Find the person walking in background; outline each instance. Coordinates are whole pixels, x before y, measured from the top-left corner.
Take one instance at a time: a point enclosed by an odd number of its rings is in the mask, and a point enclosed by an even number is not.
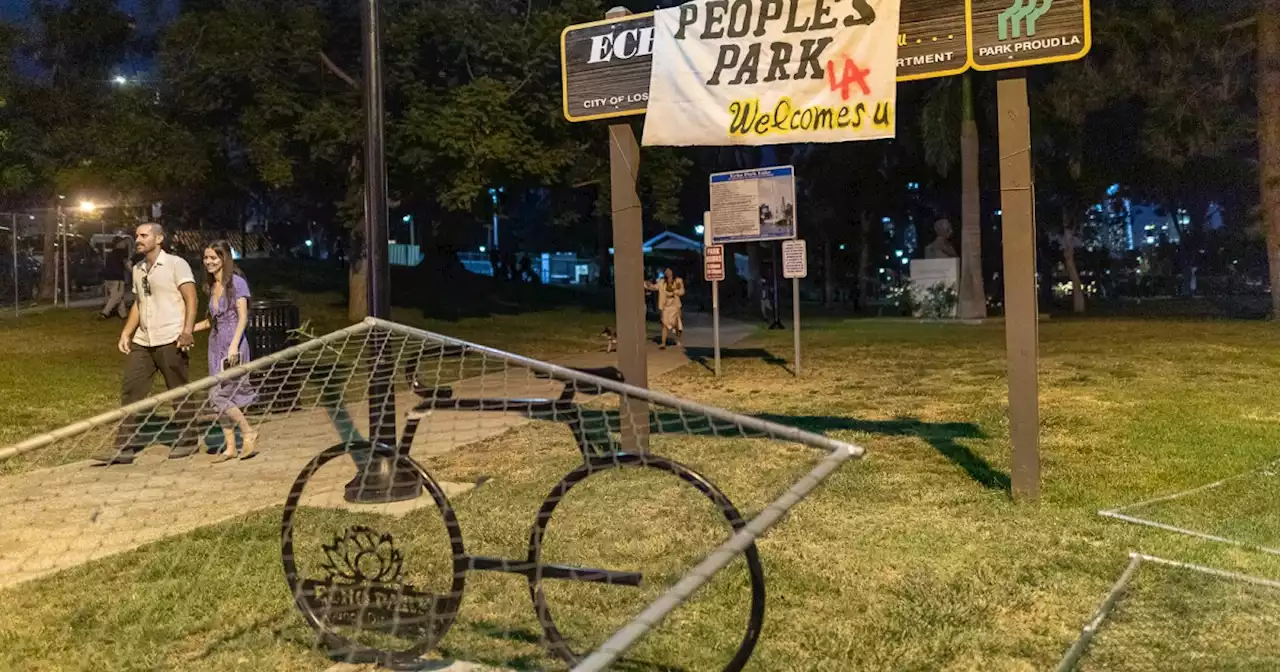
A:
[[[169,391],[189,383],[189,351],[192,346],[197,300],[195,281],[190,266],[185,260],[162,250],[165,234],[160,224],[146,223],[139,226],[135,235],[135,249],[143,258],[132,270],[132,282],[135,299],[118,342],[118,350],[126,356],[122,387],[122,405],[126,406],[142,400],[150,395],[154,375],[160,372]],[[146,444],[140,436],[141,420],[136,414],[125,418],[118,430],[114,445],[91,458],[103,464],[131,463]],[[170,460],[187,457],[198,451],[198,442],[193,425],[194,413],[188,404],[177,403],[170,425],[177,425],[178,435],[169,455]]]
[[[106,301],[100,315],[100,319],[108,319],[114,312],[121,319],[127,318],[128,312],[128,307],[126,299],[126,283],[130,278],[132,267],[127,246],[127,239],[121,238],[116,240],[106,259],[103,275]]]
[[[664,272],[663,277],[656,283],[645,283],[646,290],[657,292],[662,328],[660,349],[666,349],[667,345],[668,334],[674,332],[675,336],[675,346],[680,347],[683,328],[682,317],[682,303],[681,299],[685,294],[685,287],[682,279],[676,277],[672,269],[668,267]]]
[[[203,264],[206,271],[204,287],[209,297],[207,318],[195,326],[196,331],[210,330],[208,353],[208,371],[212,375],[248,362],[250,353],[245,331],[248,319],[248,301],[251,295],[247,280],[235,265],[228,241],[218,240],[203,251]],[[257,455],[256,444],[258,434],[242,410],[256,401],[256,393],[249,385],[248,376],[236,379],[219,383],[210,393],[210,400],[217,411],[224,438],[224,448],[214,462],[219,463],[233,459],[237,456],[235,430],[238,425],[243,443],[239,459],[246,460]]]

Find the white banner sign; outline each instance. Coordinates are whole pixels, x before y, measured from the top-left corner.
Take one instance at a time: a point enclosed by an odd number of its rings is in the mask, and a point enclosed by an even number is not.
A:
[[[654,52],[643,144],[665,146],[761,145],[864,140],[895,137],[896,85],[900,0],[695,0],[655,13]]]

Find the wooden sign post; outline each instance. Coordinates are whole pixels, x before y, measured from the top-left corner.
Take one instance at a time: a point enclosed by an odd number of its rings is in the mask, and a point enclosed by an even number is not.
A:
[[[612,224],[614,251],[614,282],[618,347],[618,367],[627,383],[640,387],[647,387],[646,319],[645,315],[642,206],[637,191],[637,182],[640,159],[639,145],[630,123],[623,122],[609,125]],[[621,411],[621,436],[624,451],[637,454],[647,453],[649,426],[649,405],[641,399],[627,398]],[[621,18],[629,12],[623,8],[613,8],[605,16],[611,19]],[[615,39],[610,54],[617,53],[626,44]]]
[[[1007,70],[998,83],[1000,177],[1002,200],[1006,343],[1009,384],[1009,413],[1012,448],[1012,494],[1018,500],[1035,501],[1040,494],[1040,458],[1038,438],[1038,305],[1035,287],[1036,265],[1036,233],[1034,186],[1029,105],[1024,67],[1083,58],[1091,46],[1089,0],[970,0],[969,17],[972,65],[977,70]]]

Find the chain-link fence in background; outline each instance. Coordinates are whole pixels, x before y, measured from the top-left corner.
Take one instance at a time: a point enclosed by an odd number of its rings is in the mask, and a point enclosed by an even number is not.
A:
[[[187,617],[202,623],[213,613],[236,613],[245,625],[267,618],[294,635],[265,638],[263,660],[321,653],[332,659],[399,666],[446,651],[452,657],[542,668],[603,669],[623,656],[686,669],[740,669],[752,655],[767,620],[764,562],[756,540],[860,449],[831,439],[627,385],[612,367],[576,371],[381,321],[371,320],[124,408],[108,412],[0,451],[0,604],[63,590],[82,596],[107,594],[98,616],[113,644],[87,653],[103,668],[145,659],[157,667],[179,666],[155,648]],[[41,628],[0,615],[0,629],[16,651],[37,651]],[[41,619],[73,623],[86,606],[40,597]],[[227,400],[244,408],[248,425],[227,423]],[[205,448],[191,458],[169,459],[196,440]]]

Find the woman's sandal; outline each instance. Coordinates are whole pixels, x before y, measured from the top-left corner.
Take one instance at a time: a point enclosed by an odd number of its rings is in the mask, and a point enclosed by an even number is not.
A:
[[[259,452],[256,448],[256,442],[259,436],[257,432],[242,437],[242,446],[244,451],[239,458],[242,461],[250,459],[257,456]]]

